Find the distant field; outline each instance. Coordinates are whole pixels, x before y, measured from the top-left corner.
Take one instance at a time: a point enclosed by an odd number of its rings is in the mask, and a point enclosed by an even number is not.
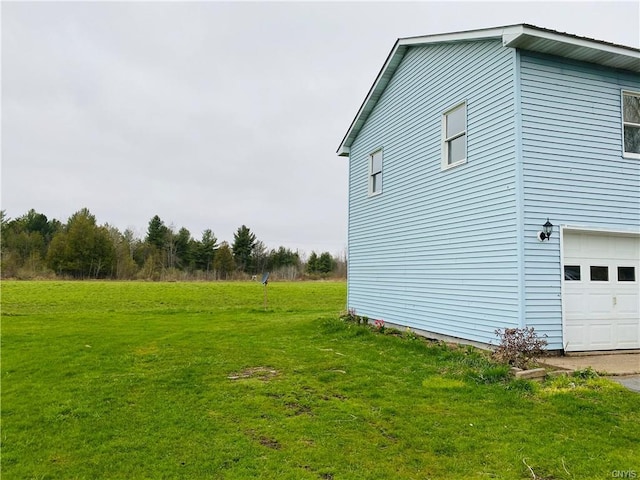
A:
[[[263,308],[263,287],[258,283],[155,283],[89,282],[2,282],[2,479],[149,479],[172,478],[217,479],[422,479],[435,478],[562,479],[613,478],[640,473],[640,396],[606,380],[583,375],[539,384],[506,379],[505,370],[471,349],[457,349],[394,335],[384,335],[336,319],[345,304],[345,282],[272,283],[268,287],[268,309]]]

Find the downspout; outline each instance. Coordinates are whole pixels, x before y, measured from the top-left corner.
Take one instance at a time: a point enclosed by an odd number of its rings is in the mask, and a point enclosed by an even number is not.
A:
[[[524,192],[523,169],[522,136],[521,84],[521,58],[519,49],[514,48],[515,77],[514,82],[515,156],[515,192],[516,214],[516,235],[518,290],[518,322],[520,328],[524,328],[526,324],[525,258]]]

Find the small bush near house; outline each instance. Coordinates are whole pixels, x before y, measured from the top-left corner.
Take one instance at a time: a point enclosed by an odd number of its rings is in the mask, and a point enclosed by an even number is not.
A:
[[[525,369],[529,368],[536,363],[536,360],[543,355],[545,347],[547,346],[546,335],[542,338],[538,337],[533,326],[526,328],[514,328],[498,329],[495,333],[499,337],[500,343],[493,355],[496,360],[518,368]]]

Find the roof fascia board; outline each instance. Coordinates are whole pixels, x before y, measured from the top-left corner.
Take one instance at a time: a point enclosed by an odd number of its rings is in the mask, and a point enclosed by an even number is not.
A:
[[[338,156],[349,156],[349,149],[354,131],[359,131],[361,126],[365,122],[378,99],[384,89],[389,82],[392,75],[395,71],[401,60],[407,47],[400,47],[400,39],[398,39],[391,50],[387,58],[359,109],[342,141],[337,151]],[[374,95],[378,97],[373,99]]]
[[[338,156],[349,156],[350,152],[350,147],[348,147],[343,144],[341,144],[337,152]]]
[[[498,28],[495,28],[449,33],[431,35],[415,37],[408,37],[399,39],[398,42],[403,45],[409,46],[418,45],[425,45],[435,43],[447,43],[465,41],[489,39],[496,38],[500,38],[508,31],[515,27],[502,27]]]
[[[516,27],[511,27],[509,31],[505,31],[502,36],[503,44],[504,46],[508,46],[523,35],[524,30],[524,26],[514,26]]]

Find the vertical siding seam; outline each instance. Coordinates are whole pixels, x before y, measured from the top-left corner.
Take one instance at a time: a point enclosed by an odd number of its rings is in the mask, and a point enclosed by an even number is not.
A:
[[[514,103],[515,137],[515,178],[516,236],[517,260],[518,292],[518,320],[520,328],[526,327],[526,308],[525,304],[526,300],[525,287],[525,249],[523,236],[525,231],[524,224],[524,203],[522,137],[521,85],[521,74],[520,51],[514,48]]]

